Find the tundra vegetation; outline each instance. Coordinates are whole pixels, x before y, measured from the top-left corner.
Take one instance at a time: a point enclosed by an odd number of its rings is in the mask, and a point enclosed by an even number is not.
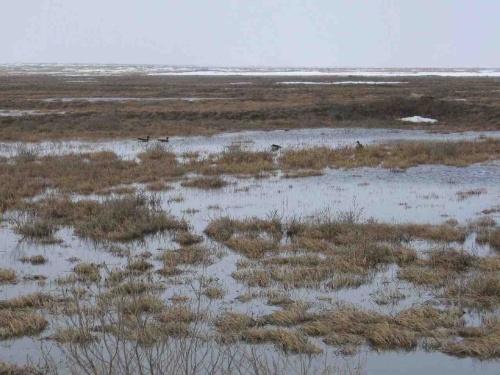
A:
[[[214,154],[191,152],[178,154],[163,144],[146,145],[136,158],[122,158],[110,151],[62,155],[38,153],[35,147],[21,147],[13,157],[0,157],[0,191],[1,235],[5,234],[12,253],[2,258],[0,270],[0,340],[7,350],[41,347],[36,362],[0,363],[0,374],[124,374],[221,373],[262,374],[290,373],[357,374],[363,372],[357,356],[364,351],[426,351],[486,361],[500,360],[500,234],[497,204],[482,209],[481,218],[465,223],[450,219],[438,224],[393,223],[362,219],[358,211],[293,218],[272,213],[265,217],[228,216],[222,202],[209,202],[209,215],[199,218],[201,208],[192,203],[190,193],[209,196],[248,189],[237,185],[243,180],[309,178],[312,184],[330,169],[383,168],[400,172],[424,164],[459,167],[500,160],[500,140],[487,138],[472,141],[398,142],[349,147],[282,148],[279,152],[249,150],[236,145]],[[398,118],[418,114],[440,119],[436,125],[404,125],[441,131],[499,128],[499,91],[492,80],[410,79],[407,85],[308,88],[277,85],[270,78],[252,79],[245,91],[223,79],[175,80],[141,77],[100,78],[85,88],[48,77],[20,77],[16,82],[0,76],[0,108],[19,105],[67,113],[0,119],[0,140],[32,140],[122,138],[150,135],[156,137],[215,133],[232,130],[313,127],[402,126]],[[161,102],[152,100],[131,102],[43,101],[44,96],[134,96],[139,97],[187,95],[199,89],[210,100]],[[451,197],[465,203],[486,195],[485,189],[461,186]],[[487,255],[471,251],[470,244],[484,245]],[[359,292],[363,302],[348,301]],[[436,96],[412,94],[436,92]],[[214,100],[227,95],[232,100]],[[172,213],[174,205],[184,208]],[[76,242],[81,249],[69,249]]]

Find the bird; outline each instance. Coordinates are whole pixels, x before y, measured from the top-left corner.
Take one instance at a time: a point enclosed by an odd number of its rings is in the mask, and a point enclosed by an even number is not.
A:
[[[149,134],[146,138],[138,137],[137,140],[141,142],[149,142],[150,138]]]
[[[360,140],[356,141],[356,149],[359,150],[364,148],[364,146],[358,141]]]
[[[273,151],[277,151],[283,147],[281,146],[276,144],[272,144],[271,146],[271,150]]]
[[[165,143],[169,142],[169,137],[164,137],[166,138],[161,138],[157,139],[157,141]]]

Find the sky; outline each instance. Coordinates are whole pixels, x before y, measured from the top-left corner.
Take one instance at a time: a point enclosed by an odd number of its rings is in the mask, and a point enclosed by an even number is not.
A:
[[[500,67],[500,0],[225,0],[0,0],[0,63],[117,63],[216,66],[335,67]]]

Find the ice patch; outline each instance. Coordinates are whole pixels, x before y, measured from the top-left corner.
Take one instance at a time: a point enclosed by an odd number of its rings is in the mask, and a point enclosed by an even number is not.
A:
[[[142,98],[138,97],[63,97],[59,98],[50,98],[42,99],[43,102],[88,102],[92,103],[101,102],[117,102],[140,101],[147,101],[151,102],[162,101],[186,101],[191,102],[211,100],[235,100],[232,98],[223,98],[215,97],[213,98],[207,97],[146,97]]]
[[[33,110],[0,110],[0,117],[16,117],[31,116],[38,115],[36,116],[43,115],[59,114],[63,114],[66,112],[49,111],[41,112],[43,111]]]
[[[290,85],[389,85],[404,84],[408,82],[396,81],[349,81],[327,82],[301,81],[284,81],[282,82],[278,82],[275,84]]]
[[[410,116],[412,117],[407,117],[399,119],[402,121],[416,123],[436,123],[437,121],[436,119],[428,118],[420,116]]]

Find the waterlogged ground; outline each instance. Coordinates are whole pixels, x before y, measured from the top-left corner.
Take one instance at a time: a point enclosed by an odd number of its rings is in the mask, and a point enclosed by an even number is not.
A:
[[[169,138],[168,148],[178,154],[193,152],[198,152],[202,154],[217,153],[232,145],[239,145],[249,150],[260,151],[270,149],[271,144],[278,144],[286,149],[292,148],[314,146],[342,147],[354,145],[357,140],[364,144],[371,144],[393,142],[404,140],[421,141],[449,141],[472,140],[487,137],[500,137],[500,131],[492,131],[478,132],[474,131],[454,133],[437,133],[421,130],[340,128],[340,129],[321,128],[317,129],[298,129],[267,131],[249,131],[230,133],[226,133],[210,136],[174,137]],[[16,142],[0,142],[0,156],[10,157],[16,155],[20,149],[26,148],[35,150],[39,155],[95,152],[100,151],[111,151],[123,158],[128,159],[135,158],[138,154],[158,142],[154,138],[148,143],[141,143],[134,139],[90,142],[82,141],[52,141],[32,143]]]
[[[283,221],[348,211],[356,212],[362,220],[373,219],[380,222],[395,224],[404,223],[439,224],[454,219],[459,226],[466,226],[486,216],[500,224],[500,211],[484,212],[500,205],[500,163],[496,161],[464,167],[432,166],[423,165],[402,171],[376,168],[363,168],[347,170],[327,169],[319,176],[287,178],[280,172],[261,178],[222,177],[230,184],[219,189],[206,190],[181,186],[182,181],[172,181],[169,190],[153,193],[161,198],[161,207],[176,217],[185,219],[190,225],[194,234],[202,235],[206,227],[213,219],[225,216],[243,220],[250,217],[268,218],[276,215]],[[78,238],[69,227],[58,230],[55,236],[61,243],[43,245],[23,240],[14,231],[9,218],[15,217],[15,212],[8,212],[0,227],[0,268],[16,269],[18,283],[0,285],[0,300],[35,292],[57,292],[61,287],[55,280],[70,275],[77,261],[104,265],[109,269],[127,265],[127,258],[110,253],[109,246]],[[376,129],[310,129],[283,131],[230,133],[209,137],[172,137],[168,148],[179,155],[189,152],[198,152],[204,155],[221,151],[236,143],[250,150],[268,150],[271,144],[280,144],[284,149],[320,145],[336,147],[353,145],[357,139],[365,144],[391,142],[401,140],[471,140],[485,137],[500,137],[500,132],[434,134],[423,131]],[[213,264],[201,267],[187,267],[188,272],[168,279],[161,295],[165,300],[179,295],[193,297],[201,275],[225,291],[222,299],[201,299],[202,308],[216,315],[228,310],[258,317],[281,309],[267,304],[267,296],[259,287],[249,287],[235,280],[232,275],[237,269],[237,263],[245,257],[204,236],[204,243],[216,249]],[[325,351],[318,362],[327,360],[353,372],[376,374],[420,374],[424,372],[446,374],[497,374],[500,370],[499,360],[481,361],[469,358],[457,358],[437,352],[427,352],[421,349],[405,352],[396,350],[378,352],[365,347],[354,355],[344,355],[313,337],[310,341]],[[319,311],[340,302],[347,302],[385,314],[393,314],[418,304],[434,302],[432,294],[397,278],[397,266],[390,266],[377,274],[370,283],[358,287],[335,290],[320,288],[290,288],[285,293],[293,300],[311,304],[311,311]],[[122,158],[133,159],[148,146],[132,140],[121,141],[41,143],[37,144],[5,143],[0,144],[0,155],[11,158],[22,148],[36,149],[41,155],[89,152],[107,150],[115,152]],[[47,314],[50,325],[41,335],[0,341],[0,360],[22,364],[30,357],[36,362],[41,356],[41,346],[51,348],[56,358],[63,360],[63,355],[51,341],[43,340],[53,332],[53,326],[61,323],[61,318]],[[154,258],[161,250],[178,247],[169,234],[157,234],[119,246],[133,254],[151,252],[149,260],[158,269],[162,262]],[[470,233],[463,244],[450,243],[445,245],[463,247],[468,253],[484,257],[498,256],[498,252],[487,244],[476,243],[476,233]],[[377,296],[395,289],[405,296],[395,303],[377,304]],[[415,241],[410,244],[419,251],[442,247],[443,243],[428,241]],[[44,265],[34,265],[19,262],[19,258],[41,254],[48,260]],[[469,310],[464,318],[470,322],[480,322],[479,316]],[[75,200],[89,198],[101,200],[106,198],[98,196],[73,196]],[[44,275],[44,281],[33,281],[33,275]],[[240,298],[245,295],[254,295],[248,300]],[[321,368],[319,363],[312,367]]]

